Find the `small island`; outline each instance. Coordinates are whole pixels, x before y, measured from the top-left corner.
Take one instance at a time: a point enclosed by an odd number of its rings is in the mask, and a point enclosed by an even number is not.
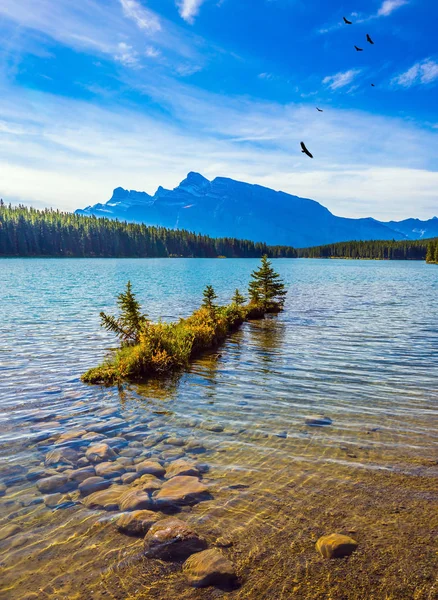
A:
[[[287,292],[279,274],[275,272],[268,258],[265,254],[261,260],[261,266],[251,274],[251,278],[248,288],[249,303],[237,288],[229,304],[221,307],[215,303],[217,296],[213,286],[207,285],[204,291],[202,304],[192,315],[175,323],[158,322],[153,324],[143,312],[132,290],[132,282],[128,281],[125,292],[119,294],[117,303],[120,309],[119,317],[100,313],[102,326],[116,334],[120,342],[120,347],[108,357],[103,364],[87,371],[82,377],[82,381],[92,384],[112,385],[125,380],[136,381],[152,376],[163,375],[186,367],[192,359],[216,347],[223,342],[228,335],[239,328],[247,320],[264,318],[266,313],[277,313],[282,310]]]

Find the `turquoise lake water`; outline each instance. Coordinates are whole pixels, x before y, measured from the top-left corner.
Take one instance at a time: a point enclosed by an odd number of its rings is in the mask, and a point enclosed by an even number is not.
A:
[[[42,501],[28,470],[39,468],[60,435],[73,429],[92,429],[92,424],[110,417],[119,420],[110,435],[127,437],[127,445],[137,447],[139,425],[164,435],[199,440],[207,451],[202,455],[210,470],[204,478],[211,486],[213,499],[191,509],[189,519],[202,528],[213,514],[215,531],[235,532],[235,559],[247,581],[231,597],[264,598],[257,579],[241,557],[246,545],[239,528],[248,527],[247,536],[260,553],[258,566],[266,564],[253,539],[268,540],[281,529],[263,524],[263,514],[274,512],[285,520],[294,518],[289,508],[300,497],[300,518],[309,520],[300,493],[317,497],[325,487],[330,496],[336,481],[357,483],[375,472],[396,471],[404,476],[420,476],[418,469],[428,469],[438,444],[438,267],[418,262],[402,262],[282,259],[272,261],[289,288],[284,313],[264,321],[245,324],[221,349],[194,363],[188,372],[174,378],[121,389],[85,386],[79,378],[84,371],[100,362],[115,343],[113,336],[99,327],[99,311],[116,312],[116,296],[129,280],[149,318],[170,320],[189,315],[199,305],[204,286],[212,283],[222,303],[228,302],[236,287],[245,292],[250,274],[260,262],[252,259],[0,259],[0,483],[5,485],[0,502],[4,523],[17,522],[24,539],[9,536],[0,546],[7,583],[0,590],[0,597],[19,599],[41,588],[48,598],[99,598],[117,581],[131,598],[168,598],[176,589],[181,597],[211,598],[209,590],[193,597],[168,573],[144,575],[145,596],[135,586],[132,567],[111,577],[98,566],[88,587],[75,588],[90,547],[90,532],[80,527],[90,515],[74,495],[67,507],[55,508]],[[294,584],[297,598],[317,598],[328,593],[322,572],[318,590],[305,592],[304,576]],[[330,428],[305,428],[306,416],[326,414],[334,421]],[[165,454],[171,445],[161,442],[152,452],[164,462],[174,460],[178,453]],[[65,527],[65,514],[80,532],[81,547],[75,545]],[[60,539],[57,569],[50,561],[48,543]],[[122,542],[105,536],[105,529],[99,541],[119,553]],[[395,586],[390,575],[374,597],[385,597]],[[293,554],[281,577],[288,581],[290,570],[299,558]],[[352,516],[354,502],[344,489],[346,506]],[[397,548],[396,560],[411,560]],[[275,586],[274,579],[265,574],[265,585]],[[281,548],[285,540],[272,538],[272,544]],[[60,570],[65,578],[54,586]],[[424,581],[424,599],[431,592]],[[239,493],[233,485],[249,486]],[[71,544],[71,561],[64,551]],[[292,485],[296,490],[287,503]],[[35,532],[45,531],[42,541]],[[424,516],[432,508],[426,502]]]

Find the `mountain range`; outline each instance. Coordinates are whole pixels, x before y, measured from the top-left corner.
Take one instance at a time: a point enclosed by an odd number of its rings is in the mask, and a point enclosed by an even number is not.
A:
[[[166,227],[184,229],[216,237],[231,237],[265,242],[272,245],[291,245],[297,247],[305,247],[352,240],[411,240],[438,236],[438,217],[423,221],[417,219],[383,222],[370,218],[353,219],[336,216],[318,202],[257,185],[250,184],[223,177],[218,177],[210,181],[199,173],[191,172],[175,189],[169,190],[160,186],[153,196],[143,192],[116,188],[110,200],[104,204],[99,203],[76,211],[77,214],[109,218]]]

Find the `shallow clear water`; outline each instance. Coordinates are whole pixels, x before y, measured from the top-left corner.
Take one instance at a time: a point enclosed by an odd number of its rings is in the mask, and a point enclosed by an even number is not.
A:
[[[217,536],[230,535],[234,544],[223,551],[235,562],[242,584],[229,598],[437,598],[437,532],[438,267],[417,262],[278,260],[273,262],[290,287],[285,309],[281,316],[246,324],[220,350],[195,362],[188,372],[172,379],[116,389],[85,386],[78,378],[86,369],[100,362],[115,340],[99,326],[99,311],[115,311],[115,298],[129,278],[149,318],[171,320],[188,315],[198,304],[205,284],[213,284],[221,301],[227,302],[236,287],[244,290],[257,260],[161,259],[150,260],[76,259],[4,259],[0,263],[0,483],[6,484],[0,502],[0,528],[14,524],[20,529],[0,542],[2,573],[0,598],[15,598],[215,598],[214,588],[193,591],[185,582],[178,566],[139,558],[143,542],[116,532],[111,513],[84,508],[76,491],[55,508],[38,492],[32,471],[44,468],[45,455],[58,444],[59,435],[77,429],[91,431],[114,417],[119,420],[104,435],[125,438],[125,448],[137,448],[168,465],[179,455],[209,466],[202,479],[209,486],[211,498],[183,510],[183,517],[213,543]],[[348,561],[322,561],[313,545],[320,534],[353,531],[360,548]],[[304,424],[308,415],[329,415],[332,425],[315,428]],[[148,442],[156,432],[183,440],[185,446]],[[192,440],[206,450],[198,455],[184,448]]]

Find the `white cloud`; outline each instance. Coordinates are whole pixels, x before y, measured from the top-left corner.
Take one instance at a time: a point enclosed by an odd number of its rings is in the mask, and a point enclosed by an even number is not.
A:
[[[161,30],[161,25],[158,16],[154,13],[142,7],[139,3],[134,0],[120,0],[123,11],[126,16],[134,21],[140,29],[152,32],[156,32]]]
[[[16,55],[36,46],[41,49],[46,36],[73,49],[92,53],[97,57],[111,57],[119,62],[119,44],[124,43],[130,46],[138,55],[139,62],[147,57],[144,52],[145,42],[166,53],[167,63],[170,67],[180,63],[182,59],[195,62],[197,66],[205,64],[210,54],[209,46],[205,41],[144,7],[136,0],[115,0],[105,3],[100,0],[82,0],[75,2],[68,0],[10,0],[0,0],[0,17],[5,32],[4,36],[13,40],[17,37],[13,25],[26,29],[26,35],[20,35],[21,47],[17,47]]]
[[[353,69],[345,72],[340,72],[334,75],[325,77],[322,82],[330,88],[330,89],[335,90],[346,86],[350,84],[354,79],[362,70],[357,69]]]
[[[201,6],[205,0],[178,0],[179,11],[182,18],[189,23],[193,23],[195,18],[198,14]]]
[[[274,75],[272,73],[262,72],[264,73],[260,73],[258,76],[259,79],[267,80],[271,80],[274,79]]]
[[[123,42],[120,42],[117,47],[117,51],[114,56],[115,60],[121,63],[126,66],[133,67],[138,66],[139,60],[138,53],[129,45]]]
[[[388,16],[397,9],[404,5],[408,4],[408,0],[385,0],[382,5],[377,12],[377,16]]]
[[[421,65],[421,83],[430,83],[438,79],[438,63],[434,62],[434,61],[430,59],[426,61]]]
[[[161,54],[161,52],[157,49],[152,46],[150,46],[146,48],[145,55],[150,58],[158,58]]]
[[[415,64],[405,72],[391,79],[393,84],[408,88],[414,86],[424,84],[429,84],[438,79],[438,63],[429,58]]]

